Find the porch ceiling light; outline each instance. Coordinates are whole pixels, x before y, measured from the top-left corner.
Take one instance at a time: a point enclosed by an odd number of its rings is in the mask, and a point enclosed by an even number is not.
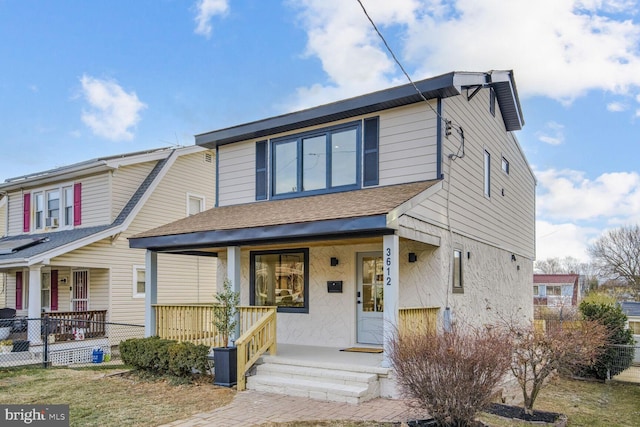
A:
[[[330,264],[333,268],[333,266],[337,266],[339,264],[339,260],[335,257],[331,257],[330,260]]]
[[[408,254],[408,262],[412,263],[417,261],[417,256],[416,254],[411,252],[411,253]]]

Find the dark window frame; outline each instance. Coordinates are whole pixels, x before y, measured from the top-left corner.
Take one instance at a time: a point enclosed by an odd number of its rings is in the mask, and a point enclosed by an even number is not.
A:
[[[293,254],[302,253],[304,256],[304,272],[303,276],[304,290],[304,303],[303,307],[278,307],[276,312],[285,313],[309,313],[309,266],[310,262],[309,255],[309,248],[296,248],[292,249],[281,249],[257,251],[250,251],[250,305],[255,307],[256,303],[255,293],[256,277],[255,259],[257,255],[288,254]]]
[[[453,262],[452,263],[452,293],[464,293],[464,289],[463,260],[463,253],[462,249],[454,248],[452,255]],[[456,254],[458,254],[459,261],[457,266],[456,264]],[[456,276],[456,272],[458,273]]]
[[[362,138],[363,132],[362,125],[362,121],[356,121],[337,125],[314,130],[275,139],[271,141],[269,165],[272,171],[270,178],[270,194],[272,199],[281,199],[311,195],[331,193],[359,189],[362,187]],[[332,186],[331,181],[332,169],[331,134],[348,130],[356,130],[355,177],[355,183],[351,184],[336,186]],[[325,143],[327,148],[327,154],[325,174],[326,188],[310,190],[306,191],[302,189],[302,185],[303,177],[302,173],[303,147],[303,140],[325,135],[326,137]],[[276,190],[277,186],[275,169],[277,160],[276,151],[278,144],[292,143],[293,141],[296,145],[296,157],[297,163],[296,170],[297,190],[285,193],[276,194]]]

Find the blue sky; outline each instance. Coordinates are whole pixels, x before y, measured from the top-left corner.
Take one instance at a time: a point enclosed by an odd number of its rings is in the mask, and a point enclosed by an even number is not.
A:
[[[357,0],[140,0],[64,1],[0,0],[0,180],[61,166],[101,156],[173,145],[193,145],[192,135],[407,83],[367,20]],[[414,80],[454,71],[514,70],[526,124],[516,135],[537,177],[537,259],[570,256],[587,260],[586,247],[606,229],[640,222],[640,21],[638,0],[509,0],[457,0],[361,0]]]

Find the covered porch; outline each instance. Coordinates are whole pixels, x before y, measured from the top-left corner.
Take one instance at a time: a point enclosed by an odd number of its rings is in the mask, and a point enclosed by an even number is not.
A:
[[[429,280],[439,284],[441,259],[439,254],[440,238],[434,230],[402,227],[402,215],[439,189],[439,181],[426,181],[417,183],[301,198],[216,208],[130,238],[130,247],[147,249],[146,256],[145,334],[217,345],[205,308],[158,305],[158,254],[215,255],[218,260],[218,288],[227,278],[241,297],[242,310],[264,310],[254,322],[242,322],[235,336],[239,356],[238,389],[244,389],[244,378],[265,351],[270,353],[263,361],[278,354],[279,346],[315,347],[340,350],[355,347],[377,348],[382,352],[355,356],[339,351],[334,357],[373,360],[382,370],[390,367],[388,356],[392,339],[402,330],[422,328],[433,333],[437,329],[442,297],[427,286],[421,274],[428,269],[432,273]],[[188,331],[177,333],[176,324],[189,324]]]
[[[351,347],[339,347],[316,345],[306,345],[279,343],[277,337],[277,307],[240,306],[239,311],[239,337],[235,341],[238,351],[237,372],[238,390],[244,390],[246,385],[246,377],[258,361],[297,366],[372,373],[386,378],[388,371],[384,361],[385,355],[381,347],[368,345]],[[194,304],[172,305],[153,305],[156,321],[154,335],[164,338],[207,345],[213,348],[223,346],[220,335],[212,324],[213,310],[212,305]],[[439,311],[439,307],[414,307],[398,309],[398,333],[402,334],[411,331],[422,331],[428,334],[435,334]]]

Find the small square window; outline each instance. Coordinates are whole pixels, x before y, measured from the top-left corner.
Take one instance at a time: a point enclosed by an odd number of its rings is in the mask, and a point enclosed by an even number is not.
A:
[[[146,274],[144,266],[133,266],[133,298],[144,298],[146,289]]]
[[[187,216],[195,215],[204,211],[205,207],[204,197],[191,194],[187,194]]]
[[[510,166],[508,160],[504,157],[502,157],[502,168],[503,172],[509,175],[510,170]]]

